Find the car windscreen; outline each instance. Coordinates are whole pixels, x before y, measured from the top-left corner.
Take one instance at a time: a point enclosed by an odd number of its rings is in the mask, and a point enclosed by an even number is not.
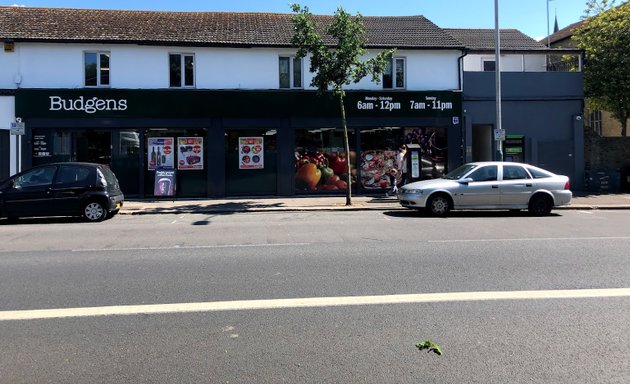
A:
[[[475,164],[465,164],[448,173],[444,176],[444,178],[453,180],[457,180],[461,178],[472,170],[479,166]]]

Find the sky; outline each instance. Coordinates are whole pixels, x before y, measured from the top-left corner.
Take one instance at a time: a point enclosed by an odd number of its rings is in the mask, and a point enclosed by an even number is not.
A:
[[[0,0],[0,5],[19,5],[35,7],[114,9],[137,10],[180,11],[237,12],[261,12],[290,13],[289,3],[295,2],[309,7],[312,14],[333,14],[339,6],[353,14],[358,12],[365,16],[390,16],[423,15],[441,28],[495,28],[494,8],[496,0],[8,0]],[[584,14],[586,0],[498,0],[499,8],[499,27],[517,29],[536,40],[540,40],[547,36],[547,31],[553,32],[554,19],[556,15],[560,29],[580,20]],[[547,8],[549,12],[549,24],[547,24]]]

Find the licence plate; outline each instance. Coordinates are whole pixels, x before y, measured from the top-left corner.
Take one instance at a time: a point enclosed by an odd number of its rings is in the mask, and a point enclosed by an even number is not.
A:
[[[120,209],[121,205],[121,203],[119,202],[117,203],[116,204],[116,209]]]

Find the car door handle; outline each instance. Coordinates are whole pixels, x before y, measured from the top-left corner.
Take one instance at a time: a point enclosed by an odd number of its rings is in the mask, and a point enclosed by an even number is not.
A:
[[[496,189],[497,188],[500,186],[496,185],[492,185],[492,188]]]
[[[525,184],[526,187],[532,187],[532,184],[530,183]]]

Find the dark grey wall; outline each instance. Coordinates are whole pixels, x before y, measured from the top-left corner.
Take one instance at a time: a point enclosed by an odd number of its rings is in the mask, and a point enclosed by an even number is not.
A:
[[[542,73],[533,72],[502,73],[502,104],[502,127],[508,135],[513,134],[525,135],[525,161],[571,177],[572,189],[583,190],[584,174],[584,148],[582,115],[583,111],[583,73],[546,72]],[[463,106],[466,126],[465,143],[469,158],[473,132],[472,126],[478,124],[496,125],[495,77],[493,72],[464,72]]]

